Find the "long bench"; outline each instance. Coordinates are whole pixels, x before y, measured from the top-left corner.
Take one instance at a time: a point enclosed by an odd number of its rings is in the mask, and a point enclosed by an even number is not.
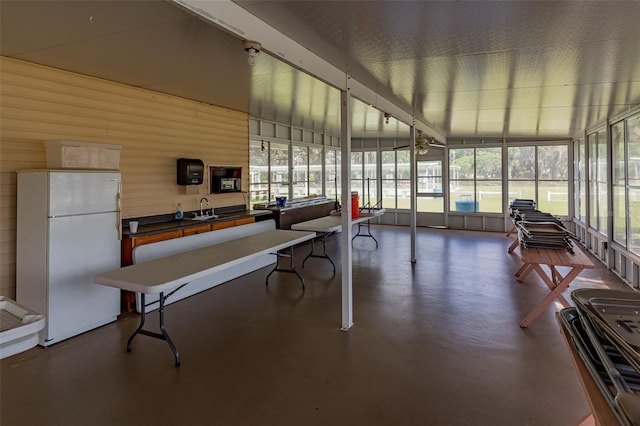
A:
[[[275,229],[275,220],[271,219],[220,230],[152,243],[133,248],[133,264],[145,262],[205,247],[211,246],[246,236],[252,235]],[[276,260],[276,254],[267,254],[258,258],[248,260],[219,272],[214,275],[210,275],[191,281],[188,285],[166,297],[165,304],[169,304],[198,293],[269,265],[273,264]],[[158,308],[159,295],[155,294],[146,296],[146,312]],[[136,310],[141,313],[141,294],[136,292]]]

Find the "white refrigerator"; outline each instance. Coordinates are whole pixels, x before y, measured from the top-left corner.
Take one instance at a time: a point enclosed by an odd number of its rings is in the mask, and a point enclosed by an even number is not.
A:
[[[16,298],[19,303],[46,316],[46,324],[40,338],[40,345],[47,346],[116,320],[120,312],[120,289],[93,284],[95,274],[120,268],[120,199],[121,177],[119,172],[67,170],[18,171],[17,182]]]

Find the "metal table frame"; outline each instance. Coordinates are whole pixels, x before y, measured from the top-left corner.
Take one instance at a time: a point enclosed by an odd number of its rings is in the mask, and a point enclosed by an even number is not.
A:
[[[326,252],[326,239],[332,234],[342,229],[341,219],[341,215],[332,215],[297,223],[292,225],[292,230],[309,231],[317,232],[317,237],[311,240],[311,244],[310,251],[303,261],[302,266],[311,257],[327,259],[332,265],[334,274],[336,269],[335,264]],[[378,242],[373,236],[370,231],[370,220],[383,215],[386,209],[365,209],[365,211],[361,211],[359,217],[352,219],[351,224],[359,224],[358,233],[352,237],[352,241],[357,237],[369,237],[373,239],[378,247]],[[319,239],[322,241],[322,254],[315,254],[315,241]],[[360,234],[360,225],[367,227],[368,234]]]

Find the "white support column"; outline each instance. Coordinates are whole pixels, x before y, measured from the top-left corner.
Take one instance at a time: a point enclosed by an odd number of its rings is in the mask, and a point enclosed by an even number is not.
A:
[[[351,109],[350,76],[346,75],[346,90],[341,92],[341,200],[342,206],[341,215],[342,231],[341,235],[342,257],[342,321],[341,330],[346,331],[352,327],[353,323],[353,301],[352,278],[352,246],[351,242],[352,236],[351,215],[352,217],[351,192],[351,166],[350,162],[351,144]]]
[[[416,263],[416,221],[417,199],[417,190],[416,155],[415,150],[416,130],[415,125],[411,125],[410,128],[410,152],[410,180],[411,184],[410,189],[410,222],[411,244],[411,263]]]

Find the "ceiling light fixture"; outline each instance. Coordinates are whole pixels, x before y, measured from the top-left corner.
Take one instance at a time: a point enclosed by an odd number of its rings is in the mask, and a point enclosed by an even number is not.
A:
[[[242,44],[244,49],[248,54],[248,62],[250,66],[254,65],[257,57],[260,52],[262,47],[260,43],[256,41],[247,40],[243,40]]]
[[[385,124],[389,124],[389,120],[391,116],[391,114],[386,112],[384,113],[385,123]]]

